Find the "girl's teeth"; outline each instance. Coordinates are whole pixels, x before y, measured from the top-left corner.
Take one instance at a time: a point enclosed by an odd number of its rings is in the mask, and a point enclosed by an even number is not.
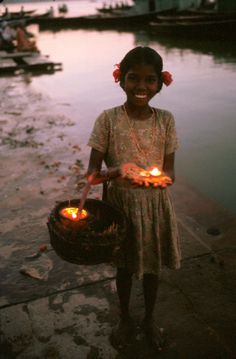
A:
[[[136,97],[142,99],[142,98],[146,98],[146,95],[135,95]]]

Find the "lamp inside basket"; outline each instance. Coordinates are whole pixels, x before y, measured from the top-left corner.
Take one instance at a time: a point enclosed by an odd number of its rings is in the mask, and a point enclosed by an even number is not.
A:
[[[92,199],[87,199],[84,205],[84,209],[87,217],[80,219],[70,219],[63,216],[63,209],[76,208],[76,214],[80,204],[80,199],[75,199],[58,203],[53,209],[50,214],[47,223],[49,231],[51,245],[57,254],[63,259],[69,262],[78,264],[89,265],[111,262],[114,254],[119,246],[124,237],[126,228],[126,219],[123,213],[115,207],[103,201]]]
[[[80,211],[78,207],[65,207],[60,210],[60,216],[61,216],[72,221],[76,222],[84,219],[88,217],[89,215],[89,213],[84,209],[83,209]]]

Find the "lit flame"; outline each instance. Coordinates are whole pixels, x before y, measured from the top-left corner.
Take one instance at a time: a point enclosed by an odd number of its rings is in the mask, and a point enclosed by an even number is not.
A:
[[[79,212],[79,208],[73,207],[69,207],[62,209],[60,212],[60,214],[64,217],[74,221],[80,221],[78,220],[83,219],[89,216],[87,211],[83,209],[80,211]]]
[[[156,167],[153,168],[153,169],[148,172],[153,176],[160,176],[161,175],[161,171]]]
[[[147,171],[143,170],[144,171],[140,171],[139,175],[140,173],[140,176],[146,177],[148,175]]]

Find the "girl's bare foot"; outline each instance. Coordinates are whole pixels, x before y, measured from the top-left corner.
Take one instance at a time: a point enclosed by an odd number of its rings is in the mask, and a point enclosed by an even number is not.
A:
[[[163,349],[165,342],[163,334],[163,328],[159,328],[153,319],[149,320],[146,320],[144,319],[141,325],[142,328],[146,336],[148,341],[159,351],[160,351]]]
[[[110,341],[113,347],[117,349],[121,349],[128,345],[132,340],[134,337],[135,331],[135,327],[133,322],[131,318],[126,318],[128,319],[121,319],[117,325],[113,328],[110,337]]]

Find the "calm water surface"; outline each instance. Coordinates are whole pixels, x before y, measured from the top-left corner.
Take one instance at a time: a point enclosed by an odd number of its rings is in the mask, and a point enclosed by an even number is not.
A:
[[[61,110],[75,120],[77,124],[70,136],[78,137],[78,143],[86,144],[96,116],[104,109],[123,103],[125,97],[119,85],[115,84],[112,77],[113,65],[120,61],[124,54],[133,47],[139,45],[147,45],[156,49],[163,57],[166,70],[172,72],[175,81],[169,88],[163,88],[162,92],[153,99],[152,105],[170,110],[175,116],[180,143],[180,147],[177,153],[176,173],[187,179],[193,186],[236,214],[236,160],[235,137],[236,131],[236,48],[234,41],[219,42],[212,40],[192,40],[159,38],[155,35],[150,35],[144,31],[134,32],[101,31],[89,30],[64,30],[56,32],[39,32],[37,27],[31,27],[37,35],[37,43],[42,53],[50,55],[51,59],[63,63],[63,72],[56,72],[53,76],[45,75],[33,78],[31,86],[48,94],[57,105],[61,106]],[[79,3],[85,14],[88,9],[87,4],[90,11],[102,3],[97,2],[74,1],[73,4]],[[48,7],[44,2],[44,9]]]

